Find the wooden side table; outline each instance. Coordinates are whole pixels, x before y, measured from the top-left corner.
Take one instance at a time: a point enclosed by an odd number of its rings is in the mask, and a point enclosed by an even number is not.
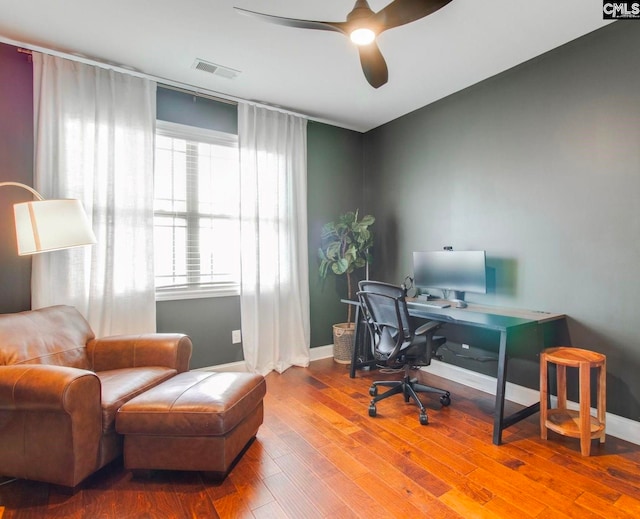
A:
[[[557,347],[547,349],[542,352],[540,359],[540,422],[542,439],[547,439],[547,430],[549,429],[563,435],[580,439],[581,455],[590,456],[591,439],[599,439],[601,444],[605,442],[606,412],[606,356],[602,354],[588,350],[570,347]],[[566,367],[579,368],[579,411],[568,410],[566,406]],[[548,402],[548,363],[556,364],[557,374],[557,408],[549,409]],[[590,416],[591,399],[590,374],[592,368],[599,370],[597,394],[597,416]]]

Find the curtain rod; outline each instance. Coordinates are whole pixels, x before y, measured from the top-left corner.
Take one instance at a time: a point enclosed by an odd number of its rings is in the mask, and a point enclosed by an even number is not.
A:
[[[279,111],[288,114],[307,119],[311,119],[310,116],[279,107],[240,98],[197,87],[192,85],[171,80],[132,69],[123,66],[75,55],[14,41],[0,36],[0,41],[16,47],[18,52],[30,55],[34,52],[38,52],[55,56],[86,64],[114,70],[115,71],[154,81],[164,87],[205,98],[211,99],[217,101],[235,105],[241,102],[251,104],[260,107]],[[329,124],[336,124],[318,119],[313,119],[321,122],[325,122]]]

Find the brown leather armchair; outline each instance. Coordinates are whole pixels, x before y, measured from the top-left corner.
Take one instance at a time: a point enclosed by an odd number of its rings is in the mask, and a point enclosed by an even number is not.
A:
[[[74,489],[88,476],[120,455],[122,451],[122,437],[115,432],[115,413],[125,402],[181,372],[188,371],[192,347],[189,337],[182,334],[149,334],[111,337],[96,339],[88,323],[74,307],[55,306],[38,310],[0,315],[0,475],[43,481]]]

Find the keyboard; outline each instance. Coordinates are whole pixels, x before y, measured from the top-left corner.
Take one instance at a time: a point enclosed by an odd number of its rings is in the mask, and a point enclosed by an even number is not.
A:
[[[419,304],[423,305],[427,307],[436,308],[447,308],[451,306],[449,303],[436,301],[419,301]]]

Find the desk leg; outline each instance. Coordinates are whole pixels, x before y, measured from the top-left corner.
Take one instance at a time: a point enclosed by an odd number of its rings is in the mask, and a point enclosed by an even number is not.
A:
[[[500,445],[502,440],[503,423],[506,386],[507,354],[506,348],[507,342],[507,331],[501,331],[500,339],[498,365],[496,394],[494,416],[493,441],[494,445]]]
[[[498,363],[497,384],[494,416],[493,443],[499,446],[502,442],[502,431],[514,424],[532,415],[540,410],[540,400],[506,417],[504,415],[504,410],[506,387],[507,366],[508,362],[507,349],[507,331],[502,331],[500,335],[500,342]]]
[[[353,342],[352,349],[353,353],[352,358],[350,369],[350,378],[355,378],[355,373],[358,366],[357,362],[359,355],[359,351],[362,345],[361,344],[360,337],[362,330],[362,325],[360,317],[360,306],[358,303],[355,310],[355,326]]]
[[[350,368],[350,378],[355,378],[356,370],[361,369],[374,369],[378,363],[372,356],[370,348],[370,337],[367,323],[362,319],[361,306],[357,305],[355,315],[355,328],[352,360]]]

